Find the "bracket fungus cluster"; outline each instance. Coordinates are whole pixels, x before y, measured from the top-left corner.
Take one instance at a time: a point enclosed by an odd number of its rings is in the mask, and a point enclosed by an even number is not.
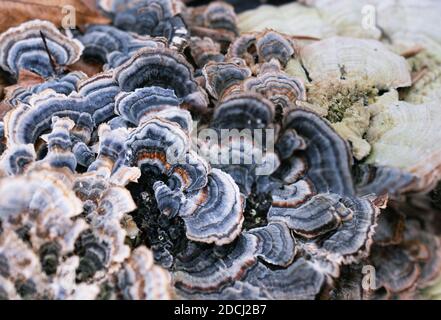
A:
[[[439,2],[408,0],[399,5],[394,1],[360,1],[350,6],[347,0],[300,1],[280,7],[265,5],[237,15],[233,6],[217,0],[201,6],[178,0],[98,0],[97,7],[110,24],[80,25],[76,30],[59,29],[50,22],[37,19],[15,25],[0,34],[1,101],[0,134],[0,298],[13,299],[397,299],[439,297],[441,262],[440,194],[441,163],[440,124],[441,30],[432,11],[441,10]],[[361,4],[374,6],[379,12],[378,26],[370,31],[358,26]]]

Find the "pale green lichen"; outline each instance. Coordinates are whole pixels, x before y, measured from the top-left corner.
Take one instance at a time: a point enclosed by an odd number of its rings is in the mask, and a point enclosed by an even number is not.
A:
[[[300,106],[305,107],[314,111],[330,121],[336,131],[345,139],[350,142],[355,159],[360,160],[367,156],[371,149],[371,145],[363,138],[369,127],[370,113],[367,106],[373,103],[377,100],[379,91],[375,86],[367,83],[362,84],[358,81],[350,80],[342,80],[335,83],[311,82],[306,84],[307,92],[307,102],[298,103]]]
[[[441,277],[440,277],[435,281],[436,282],[427,288],[423,289],[421,293],[424,298],[434,300],[441,300]]]
[[[363,137],[365,133],[369,126],[370,114],[368,110],[364,105],[363,101],[361,100],[354,104],[350,107],[345,110],[342,121],[333,124],[334,129],[345,139],[349,141],[352,147],[353,154],[355,158],[359,160],[362,159],[369,154],[371,147],[370,145]]]
[[[369,111],[371,119],[375,118],[375,121],[370,121],[369,129],[366,134],[365,137],[370,144],[377,142],[385,133],[394,127],[395,122],[391,115],[384,110],[390,105],[398,101],[398,93],[396,90],[392,90],[377,98],[376,102],[368,106]],[[372,150],[374,151],[370,154],[370,158],[374,156],[373,152],[376,150]]]
[[[327,83],[313,82],[307,85],[307,92],[308,102],[315,105],[319,105],[327,111],[326,119],[333,123],[339,122],[343,120],[346,110],[351,107],[357,102],[362,101],[363,105],[366,106],[374,102],[379,92],[375,86],[368,84],[361,84],[355,81],[348,80],[346,81],[343,80],[335,83]]]

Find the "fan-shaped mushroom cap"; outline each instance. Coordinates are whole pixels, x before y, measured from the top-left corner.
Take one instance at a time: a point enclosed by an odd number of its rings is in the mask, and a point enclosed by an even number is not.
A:
[[[186,154],[183,160],[179,163],[173,164],[167,172],[168,178],[169,176],[168,185],[173,189],[179,189],[183,190],[187,192],[192,192],[200,189],[206,186],[208,179],[208,175],[211,170],[209,163],[203,158],[199,156],[196,152],[192,151]]]
[[[246,91],[256,92],[261,94],[266,98],[273,102],[275,106],[279,105],[284,109],[294,106],[297,100],[306,100],[306,90],[302,80],[298,78],[289,76],[276,67],[277,68],[266,69],[262,69],[266,66],[262,66],[261,73],[255,78],[249,78],[243,82],[243,89]]]
[[[5,70],[17,77],[20,69],[25,69],[38,74],[44,77],[48,77],[55,74],[57,70],[53,70],[51,59],[59,66],[67,66],[77,61],[82,54],[83,46],[78,40],[72,39],[65,36],[51,23],[47,21],[33,20],[10,29],[0,35],[0,66]],[[46,51],[46,44],[48,52]]]
[[[239,130],[247,128],[260,129],[268,127],[273,121],[275,114],[274,105],[268,100],[257,94],[244,93],[242,94],[234,95],[221,102],[215,109],[212,120],[212,127],[223,129],[239,129]]]
[[[220,100],[238,89],[238,87],[242,81],[251,76],[251,70],[247,67],[245,65],[244,61],[240,59],[235,59],[234,61],[220,62],[210,62],[204,66],[202,70],[206,83],[206,89],[215,99]]]
[[[14,144],[9,146],[6,150],[2,155],[0,159],[0,176],[9,175],[18,175],[23,173],[28,167],[31,164],[35,161],[36,157],[34,146],[31,144]]]
[[[299,153],[304,156],[307,164],[307,170],[306,177],[312,181],[316,192],[320,193],[325,192],[331,192],[343,195],[352,195],[355,193],[350,168],[352,161],[347,143],[335,132],[327,122],[314,113],[299,109],[295,109],[286,115],[283,126],[287,129],[294,129],[306,142],[306,149]]]
[[[43,161],[47,161],[51,167],[57,168],[61,168],[65,167],[69,168],[71,172],[75,172],[77,161],[75,155],[71,152],[72,146],[72,142],[70,136],[70,132],[76,124],[68,118],[64,118],[52,117],[52,130],[50,134],[42,136],[43,140],[47,140],[48,148],[48,153]]]
[[[219,44],[215,42],[210,38],[206,37],[202,38],[196,37],[191,38],[190,46],[191,54],[196,64],[199,68],[203,68],[207,63],[212,62],[220,62],[224,61],[224,56],[220,53],[221,49]]]
[[[159,32],[164,30],[163,24],[173,19],[173,17],[180,13],[182,7],[182,3],[174,0],[142,0],[130,1],[130,2],[122,0],[101,0],[97,5],[110,16],[112,17],[113,23],[116,27],[122,30],[131,31],[141,34],[158,35],[164,35]]]
[[[309,261],[302,258],[300,258],[286,268],[282,269],[273,270],[260,263],[247,273],[246,281],[255,286],[261,288],[262,295],[268,299],[283,299],[306,300],[315,299],[320,293],[326,282],[326,276],[315,263],[315,261]]]
[[[378,194],[376,195],[388,194],[391,196],[397,197],[406,192],[414,183],[417,177],[401,169],[392,167],[367,165],[358,165],[355,177],[357,182],[356,187],[358,195]]]
[[[236,244],[231,248],[219,249],[219,254],[212,250],[200,248],[195,245],[191,245],[179,256],[176,265],[176,271],[172,276],[173,282],[179,294],[188,295],[200,293],[214,293],[220,291],[223,287],[233,284],[236,280],[240,280],[246,275],[246,270],[256,263],[256,258],[253,254],[257,248],[257,238],[249,235],[245,236],[240,236]]]
[[[179,214],[185,222],[186,228],[186,234],[188,238],[193,240],[221,245],[232,242],[241,232],[243,220],[243,208],[244,204],[238,187],[231,176],[218,169],[213,169],[208,176],[208,181],[206,186],[193,194],[190,194],[180,209]]]
[[[144,165],[154,168],[164,173],[169,169],[170,164],[180,162],[189,150],[190,144],[189,136],[176,124],[172,122],[162,119],[154,118],[145,122],[130,133],[126,143],[129,152],[130,162],[140,167]]]
[[[115,99],[115,113],[116,113],[122,116],[128,121],[135,125],[137,125],[142,122],[146,118],[154,116],[159,112],[168,108],[179,107],[179,102],[173,90],[169,89],[165,89],[160,87],[152,86],[153,87],[139,88],[132,92],[122,92],[117,95]]]
[[[165,48],[151,49],[153,48],[143,48],[136,52],[131,59],[119,67],[114,72],[114,77],[123,91],[132,91],[138,88],[153,86],[157,86],[173,90],[178,98],[184,103],[192,107],[199,109],[204,109],[207,105],[207,97],[200,89],[193,76],[193,68],[185,59],[182,55],[171,49]]]
[[[340,201],[345,209],[345,214],[341,216],[343,221],[338,229],[334,234],[324,241],[322,247],[329,252],[341,257],[343,263],[351,263],[365,257],[369,254],[378,216],[380,212],[380,208],[378,207],[368,198],[345,197]]]
[[[289,206],[291,201],[286,201],[282,202],[273,196],[273,205],[268,214],[269,221],[280,221],[287,224],[293,230],[298,234],[307,238],[314,237],[321,235],[337,228],[342,218],[341,214],[346,218],[352,214],[340,201],[340,196],[333,194],[319,194],[312,197],[310,200],[303,204],[304,199],[293,201],[294,205],[292,208],[283,207],[282,205]]]
[[[247,233],[255,236],[259,239],[258,242],[257,255],[268,263],[278,266],[286,267],[292,263],[297,252],[295,237],[292,236],[290,231],[284,223],[276,223],[270,223],[266,226],[249,230]]]
[[[78,84],[78,94],[86,99],[88,112],[92,115],[96,125],[97,125],[105,121],[114,116],[115,98],[120,91],[120,89],[116,81],[114,80],[112,70],[107,72],[99,73],[89,78],[82,81]]]
[[[219,43],[221,46],[223,51],[227,49],[228,45],[235,39],[238,34],[238,31],[236,25],[236,17],[233,6],[227,3],[220,1],[213,1],[207,5],[196,7],[188,7],[183,12],[183,16],[187,24],[192,35],[200,37],[208,37]]]
[[[128,134],[127,130],[123,128],[112,130],[110,128],[107,124],[101,124],[98,130],[99,140],[99,148],[98,155],[95,161],[89,165],[88,171],[97,171],[101,175],[108,177],[125,163],[127,153],[126,142]]]

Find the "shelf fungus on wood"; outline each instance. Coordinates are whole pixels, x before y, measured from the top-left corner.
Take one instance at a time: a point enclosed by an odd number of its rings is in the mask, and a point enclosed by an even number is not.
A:
[[[198,1],[164,0],[101,0],[96,3],[111,24],[78,25],[74,29],[58,28],[48,21],[32,20],[0,33],[0,298],[16,299],[403,299],[439,296],[441,263],[440,212],[441,144],[440,116],[441,42],[438,4],[430,0],[360,0],[304,0],[280,6],[267,5],[236,15],[249,2],[235,1],[235,6],[218,0],[200,6]],[[363,19],[375,9],[375,19]]]

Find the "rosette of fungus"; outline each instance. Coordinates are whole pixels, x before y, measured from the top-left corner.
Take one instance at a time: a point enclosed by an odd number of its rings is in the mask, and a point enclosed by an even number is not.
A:
[[[441,260],[440,241],[438,234],[439,227],[434,223],[439,213],[430,206],[427,198],[422,198],[416,203],[393,202],[380,216],[370,256],[365,259],[358,264],[348,266],[342,277],[349,280],[339,281],[335,294],[335,298],[340,299],[345,297],[340,296],[338,292],[345,292],[350,297],[361,299],[421,299],[438,280]],[[358,281],[363,266],[367,266],[372,276],[368,287],[362,287]]]
[[[179,125],[163,119],[154,118],[145,122],[129,134],[127,142],[131,158],[130,162],[140,167],[144,170],[150,170],[157,174],[167,175],[170,179],[168,187],[162,180],[154,183],[153,188],[160,212],[172,218],[178,214],[184,221],[188,238],[203,242],[215,242],[219,244],[231,242],[240,232],[243,219],[242,212],[242,201],[237,186],[229,175],[214,169],[210,172],[208,164],[201,158],[190,152],[190,142],[188,134],[181,129]]]
[[[297,245],[288,228],[282,223],[272,223],[267,226],[243,233],[237,241],[232,245],[210,249],[205,249],[191,244],[178,258],[173,278],[178,293],[183,297],[216,299],[228,297],[234,299],[241,299],[245,298],[254,299],[311,299],[320,293],[326,282],[324,270],[327,266],[319,261],[310,261],[300,258],[293,262],[297,252]],[[268,268],[266,263],[275,266],[279,266],[274,270]],[[260,262],[257,257],[266,262]]]
[[[217,169],[213,169],[208,175],[208,179],[206,187],[188,195],[179,208],[178,214],[184,221],[186,225],[186,234],[189,239],[200,242],[215,243],[221,245],[232,242],[240,233],[243,221],[243,200],[240,195],[239,189],[233,179],[227,174]],[[154,187],[157,191],[159,186]]]
[[[282,167],[287,164],[288,169],[284,169],[281,174],[288,174],[297,178],[296,182],[287,185],[281,190],[273,194],[273,205],[268,214],[269,221],[284,221],[294,232],[307,239],[313,239],[321,235],[331,233],[321,245],[319,250],[324,250],[332,254],[336,254],[335,260],[348,263],[367,255],[372,241],[373,232],[379,212],[379,202],[373,198],[368,197],[360,198],[356,196],[350,169],[352,159],[347,144],[327,123],[314,113],[298,109],[287,114],[284,123],[284,129],[293,129],[304,141],[306,145],[299,150],[295,150],[291,157],[297,157],[306,164],[292,162],[282,163]],[[285,181],[294,181],[285,177]],[[294,165],[293,169],[288,167]]]
[[[0,66],[5,70],[17,77],[21,69],[29,70],[46,78],[58,74],[60,68],[74,63],[80,58],[83,48],[82,44],[77,40],[66,37],[50,22],[37,20],[33,20],[22,24],[18,27],[12,28],[0,35],[0,49],[1,55]]]
[[[129,149],[131,159],[130,163],[139,167],[148,166],[150,170],[160,173],[165,173],[169,167],[171,162],[179,162],[189,150],[190,144],[189,137],[177,124],[163,119],[154,118],[143,123],[129,134],[126,144]]]
[[[264,6],[240,17],[239,25],[232,5],[217,1],[197,7],[175,0],[99,0],[99,8],[112,19],[112,25],[81,26],[78,31],[64,31],[47,22],[35,20],[10,29],[0,35],[0,65],[5,76],[0,131],[0,297],[54,299],[157,299],[180,298],[213,299],[339,299],[420,298],[439,294],[441,255],[439,232],[439,119],[440,37],[433,25],[438,6],[428,1],[407,0],[398,6],[395,2],[302,1],[279,8]],[[367,3],[378,9],[378,28],[363,31],[359,24],[361,8]],[[89,58],[103,64],[103,73],[71,71],[85,67]],[[363,275],[372,272],[368,288]]]
[[[251,298],[311,299],[325,293],[332,285],[332,280],[339,277],[340,266],[360,261],[369,254],[380,205],[384,206],[384,199],[372,196],[360,197],[356,195],[350,168],[352,159],[347,143],[337,134],[327,122],[312,112],[297,109],[285,114],[282,138],[290,141],[288,150],[283,150],[281,168],[265,179],[271,184],[272,204],[266,217],[268,225],[256,228],[251,224],[248,231],[242,232],[239,239],[220,250],[197,248],[178,258],[174,280],[179,293],[185,297],[203,297],[220,298],[230,296],[237,298]],[[257,112],[245,113],[253,104],[244,104],[243,111],[238,107],[235,112],[245,112],[240,118],[237,114],[235,119],[242,119],[242,123],[229,121],[219,122],[230,115],[227,111],[213,115],[215,127],[222,128],[223,124],[228,128],[256,128],[269,126],[274,118],[266,116],[267,112]],[[235,265],[243,259],[228,261],[229,254],[238,257],[237,250],[250,245],[246,252],[253,251],[240,265]],[[228,266],[229,270],[225,275],[211,268],[218,263]],[[207,283],[198,278],[206,274],[213,276]],[[254,119],[263,114],[260,121],[247,120],[251,113]],[[234,164],[222,166],[227,171],[234,168]],[[276,269],[269,268],[266,264],[280,266]],[[266,263],[257,260],[252,256],[257,256]],[[290,282],[288,291],[286,284],[287,278]],[[245,98],[244,94],[237,101]]]

